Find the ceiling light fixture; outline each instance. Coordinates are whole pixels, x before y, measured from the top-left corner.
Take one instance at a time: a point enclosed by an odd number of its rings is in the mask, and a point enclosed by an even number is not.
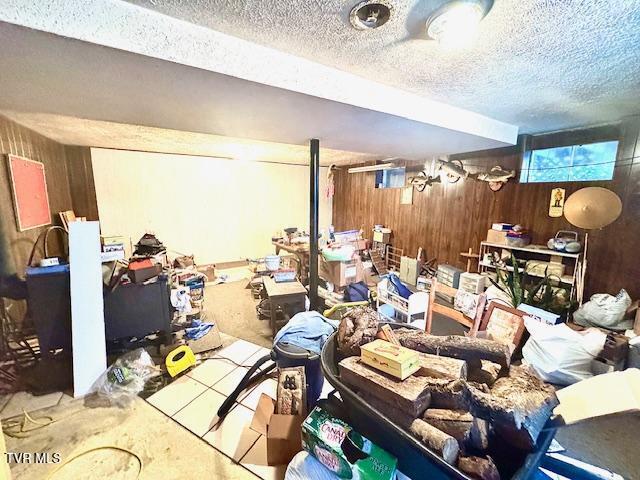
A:
[[[384,163],[382,164],[378,164],[366,166],[358,167],[353,167],[348,169],[348,173],[352,174],[355,173],[360,173],[371,172],[375,171],[388,170],[396,167],[396,163]]]
[[[366,30],[378,28],[386,23],[390,19],[392,7],[386,0],[365,0],[354,6],[350,13],[350,21],[353,27],[359,30]]]
[[[480,22],[487,14],[493,5],[493,0],[454,0],[445,4],[433,13],[426,23],[427,31],[427,35],[445,46],[454,48],[468,45],[474,38],[478,30]]]

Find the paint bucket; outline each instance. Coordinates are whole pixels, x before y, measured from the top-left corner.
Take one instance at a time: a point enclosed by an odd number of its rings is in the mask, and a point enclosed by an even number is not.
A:
[[[275,271],[279,269],[280,267],[280,256],[276,255],[270,255],[265,257],[265,262],[267,269],[271,271]]]

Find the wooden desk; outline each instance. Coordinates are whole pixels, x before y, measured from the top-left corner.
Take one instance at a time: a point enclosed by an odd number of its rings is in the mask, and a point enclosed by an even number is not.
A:
[[[272,241],[272,243],[275,247],[276,256],[283,250],[296,256],[298,260],[298,273],[300,280],[303,284],[307,284],[309,263],[309,244],[292,244],[294,245],[287,244],[281,241]]]
[[[277,283],[269,276],[262,277],[265,290],[270,301],[271,305],[270,323],[273,335],[275,337],[277,330],[276,315],[277,307],[281,307],[287,316],[286,307],[288,306],[297,313],[305,310],[306,297],[307,291],[303,285],[298,281]]]

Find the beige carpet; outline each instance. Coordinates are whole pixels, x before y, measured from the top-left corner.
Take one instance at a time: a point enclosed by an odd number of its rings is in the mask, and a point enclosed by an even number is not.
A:
[[[210,286],[206,287],[204,299],[206,311],[212,313],[215,321],[217,321],[220,331],[232,336],[246,340],[266,348],[272,348],[272,340],[271,331],[268,320],[258,320],[255,307],[259,301],[253,299],[251,290],[246,288],[249,280],[240,281]]]

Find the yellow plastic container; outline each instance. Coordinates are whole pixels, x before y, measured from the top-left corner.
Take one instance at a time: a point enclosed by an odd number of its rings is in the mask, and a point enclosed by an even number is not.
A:
[[[167,356],[165,362],[168,373],[173,377],[186,370],[196,365],[196,360],[195,355],[189,346],[183,345],[171,351]]]

